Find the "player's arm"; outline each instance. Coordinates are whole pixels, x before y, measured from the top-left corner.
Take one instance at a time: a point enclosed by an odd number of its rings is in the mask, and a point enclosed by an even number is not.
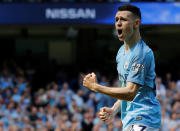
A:
[[[139,86],[140,85],[132,82],[128,82],[126,83],[126,87],[122,88],[112,87],[108,87],[100,85],[96,82],[96,76],[93,72],[92,74],[88,74],[84,79],[83,84],[84,86],[93,91],[102,93],[114,98],[116,98],[122,100],[132,101],[136,95],[138,91]]]
[[[115,116],[119,111],[121,107],[121,100],[117,100],[111,108],[113,111],[113,115]]]
[[[126,85],[126,87],[122,88],[112,87],[108,87],[100,85],[96,83],[97,84],[94,84],[95,91],[105,94],[114,98],[116,98],[122,100],[132,101],[136,95],[138,91],[139,85],[135,83],[131,82],[127,82]]]

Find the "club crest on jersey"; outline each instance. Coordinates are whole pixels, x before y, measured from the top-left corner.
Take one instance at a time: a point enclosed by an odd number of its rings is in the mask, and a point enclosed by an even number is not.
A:
[[[129,66],[129,62],[127,60],[124,65],[124,69],[127,70]]]
[[[142,64],[133,63],[132,66],[132,71],[135,72],[139,72],[137,73],[141,72],[142,69],[144,69],[144,65]]]

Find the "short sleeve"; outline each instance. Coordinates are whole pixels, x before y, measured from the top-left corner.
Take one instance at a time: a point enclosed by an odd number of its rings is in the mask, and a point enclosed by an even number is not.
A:
[[[153,58],[152,51],[151,51],[147,53],[146,53],[144,57],[140,55],[138,55],[133,58],[131,67],[128,75],[127,78],[126,82],[132,82],[136,83],[140,85],[144,85],[145,83],[145,78],[146,74],[150,68],[151,60],[152,62]]]

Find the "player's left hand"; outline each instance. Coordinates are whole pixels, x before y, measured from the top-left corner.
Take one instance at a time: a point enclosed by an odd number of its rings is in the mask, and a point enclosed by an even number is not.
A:
[[[111,108],[107,107],[103,107],[102,109],[101,107],[99,114],[99,118],[104,122],[108,124],[112,121],[114,116],[113,111]]]
[[[93,73],[89,74],[84,77],[83,83],[83,87],[84,86],[93,91],[97,92],[96,88],[97,80],[96,75]]]

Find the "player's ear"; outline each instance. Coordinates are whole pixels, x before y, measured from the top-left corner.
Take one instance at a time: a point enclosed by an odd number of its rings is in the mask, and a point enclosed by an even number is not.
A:
[[[136,20],[135,18],[134,27],[135,28],[139,28],[139,27],[141,23],[141,21],[138,17]]]

